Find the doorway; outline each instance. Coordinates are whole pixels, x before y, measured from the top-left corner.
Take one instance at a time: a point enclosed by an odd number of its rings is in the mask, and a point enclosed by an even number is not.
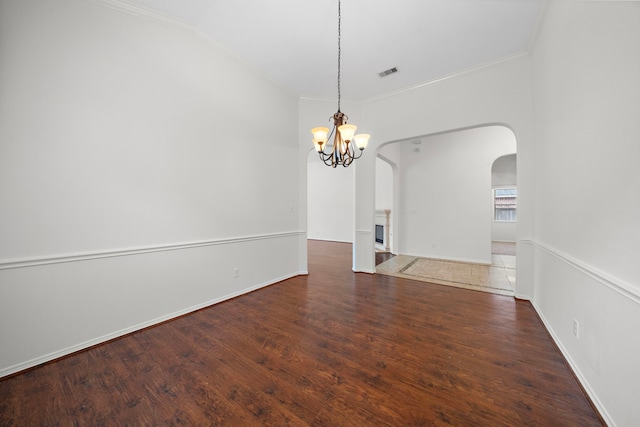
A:
[[[394,164],[394,188],[398,189],[393,193],[394,219],[394,251],[398,256],[376,267],[376,272],[389,273],[387,267],[395,266],[390,273],[416,276],[418,281],[423,276],[432,282],[436,280],[462,285],[498,288],[499,292],[513,296],[515,284],[515,259],[506,261],[500,258],[507,255],[493,253],[494,229],[493,218],[495,205],[492,194],[494,184],[493,169],[496,159],[510,156],[515,166],[516,139],[512,131],[507,127],[494,125],[456,131],[393,142],[380,147],[378,154]],[[515,243],[515,225],[512,236],[510,243]]]

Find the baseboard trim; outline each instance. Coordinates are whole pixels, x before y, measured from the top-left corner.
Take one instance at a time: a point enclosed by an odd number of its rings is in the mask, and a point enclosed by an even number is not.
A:
[[[214,299],[165,315],[98,337],[27,361],[16,364],[0,370],[0,378],[16,374],[35,367],[90,348],[124,336],[159,324],[217,304],[224,301],[231,299],[300,275],[309,274],[306,272],[298,272],[276,278]]]
[[[136,255],[168,251],[181,250],[202,247],[233,244],[244,242],[282,238],[295,237],[302,235],[306,235],[306,231],[291,231],[293,232],[278,233],[248,236],[181,243],[122,249],[72,254],[66,254],[50,257],[40,257],[12,260],[0,260],[0,270],[20,268],[52,264],[74,262],[106,258]]]
[[[547,320],[542,312],[536,304],[534,300],[529,300],[556,345],[569,365],[581,386],[584,390],[606,424],[613,427],[615,424],[603,405],[585,377],[571,357],[570,353],[566,349],[559,338],[556,334],[551,325]]]

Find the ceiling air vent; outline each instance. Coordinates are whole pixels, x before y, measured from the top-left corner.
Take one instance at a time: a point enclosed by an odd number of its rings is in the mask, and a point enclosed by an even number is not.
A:
[[[399,72],[398,71],[397,67],[394,67],[387,70],[378,73],[381,78],[397,72]]]

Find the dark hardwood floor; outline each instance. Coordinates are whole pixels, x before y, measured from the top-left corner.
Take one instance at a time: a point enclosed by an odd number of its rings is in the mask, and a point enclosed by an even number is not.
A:
[[[375,255],[375,264],[376,266],[394,257],[395,255],[389,252],[376,252]]]
[[[351,273],[351,248],[350,244],[309,241],[309,276],[297,277],[67,357],[0,381],[0,426],[49,426],[262,425],[287,426],[598,426],[602,424],[529,302],[507,297],[379,275]]]

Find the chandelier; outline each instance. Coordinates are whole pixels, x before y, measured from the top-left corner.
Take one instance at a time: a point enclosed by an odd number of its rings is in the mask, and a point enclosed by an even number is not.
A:
[[[348,116],[340,111],[341,91],[341,71],[340,67],[341,57],[341,5],[340,0],[338,0],[338,61],[337,88],[338,110],[333,116],[333,128],[330,133],[328,127],[316,127],[311,130],[313,137],[313,143],[320,158],[326,165],[334,168],[340,165],[347,167],[356,159],[361,157],[370,137],[368,134],[362,134],[354,135],[357,128],[355,124],[347,124]],[[333,146],[326,143],[333,136]]]

